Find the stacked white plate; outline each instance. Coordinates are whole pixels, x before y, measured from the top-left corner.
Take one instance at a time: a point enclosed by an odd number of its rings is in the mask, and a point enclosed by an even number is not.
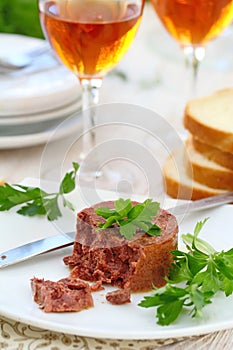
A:
[[[48,50],[33,60],[31,64],[25,68],[5,73],[0,73],[0,149],[8,148],[23,147],[36,144],[45,143],[57,127],[62,124],[63,125],[56,137],[62,137],[72,132],[73,124],[80,120],[81,98],[81,89],[77,78],[55,58],[51,50]],[[37,39],[24,36],[9,34],[0,34],[0,57],[13,57],[20,54],[28,52],[36,48],[45,45],[44,40]]]

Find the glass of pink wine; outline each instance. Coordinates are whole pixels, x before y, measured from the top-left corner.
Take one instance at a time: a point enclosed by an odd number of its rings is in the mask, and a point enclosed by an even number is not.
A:
[[[185,55],[186,61],[193,67],[193,91],[195,94],[198,69],[200,63],[203,59],[205,55],[205,47],[208,42],[220,35],[225,28],[233,21],[233,0],[150,0],[159,18],[164,26],[170,34],[180,45]]]
[[[82,90],[82,105],[84,120],[84,124],[83,129],[84,133],[82,151],[80,158],[84,160],[88,152],[95,147],[95,107],[99,102],[99,90],[102,84],[103,77],[122,59],[133,41],[141,20],[144,4],[144,0],[38,0],[39,7],[40,19],[43,31],[52,48],[63,63],[66,66],[78,77]],[[94,177],[98,177],[98,173],[88,174]]]

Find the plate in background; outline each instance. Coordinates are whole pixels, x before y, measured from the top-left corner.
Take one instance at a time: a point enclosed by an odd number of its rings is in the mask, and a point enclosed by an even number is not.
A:
[[[18,131],[17,129],[13,135],[15,126],[11,129],[5,129],[7,136],[0,136],[0,149],[14,149],[16,148],[33,146],[47,143],[51,140],[53,141],[67,136],[74,132],[81,133],[82,127],[82,120],[81,115],[74,115],[66,118],[62,118],[54,121],[50,121],[34,124],[28,126],[20,125]],[[11,135],[8,134],[11,133]]]
[[[73,114],[80,112],[81,108],[82,101],[81,100],[81,95],[78,101],[77,99],[68,105],[65,105],[59,108],[50,110],[43,112],[32,114],[23,115],[14,116],[0,117],[0,136],[3,135],[3,131],[4,127],[10,130],[10,129],[17,128],[17,126],[22,125],[36,124],[48,121],[53,122],[58,119],[63,117],[64,118]]]
[[[49,51],[37,57],[29,67],[6,74],[0,74],[0,88],[1,92],[0,101],[0,118],[3,118],[21,115],[29,115],[41,112],[50,111],[53,109],[62,107],[70,104],[79,99],[81,94],[81,88],[76,77],[53,56],[52,51]],[[27,52],[40,46],[44,46],[44,40],[21,35],[9,34],[0,33],[0,56],[13,55]]]

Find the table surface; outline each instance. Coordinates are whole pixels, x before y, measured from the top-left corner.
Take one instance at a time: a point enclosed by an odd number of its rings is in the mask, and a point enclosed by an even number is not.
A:
[[[101,102],[112,102],[135,103],[154,110],[164,116],[178,131],[182,130],[182,115],[184,106],[187,100],[189,80],[183,66],[182,57],[178,47],[167,34],[157,21],[151,7],[147,6],[145,10],[143,20],[139,31],[134,43],[123,60],[115,70],[105,78],[101,94]],[[212,349],[231,350],[233,345],[233,330],[227,330],[201,336],[181,339],[149,340],[135,341],[96,339],[67,335],[34,328],[0,316],[0,349],[55,349],[96,349],[128,350],[133,349],[148,350],[157,348],[178,350],[183,348],[188,349]],[[198,95],[208,94],[218,89],[232,86],[233,76],[233,60],[232,51],[226,43],[233,40],[233,29],[230,30],[208,46],[205,60],[200,70],[198,88]],[[52,179],[51,167],[56,166],[56,153],[51,159],[50,168],[41,170],[40,163],[44,150],[45,145],[37,145],[28,148],[0,150],[0,178],[4,178],[8,183],[17,183],[27,177]],[[60,150],[67,141],[67,137],[54,142],[54,149]],[[73,153],[67,161],[72,161]]]

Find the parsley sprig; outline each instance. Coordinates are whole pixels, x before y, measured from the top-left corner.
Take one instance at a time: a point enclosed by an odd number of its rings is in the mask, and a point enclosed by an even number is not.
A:
[[[182,239],[186,246],[187,252],[176,250],[172,252],[174,256],[174,261],[167,283],[164,287],[155,289],[153,296],[146,296],[138,305],[147,308],[157,306],[157,323],[160,325],[168,325],[176,320],[184,308],[190,310],[191,317],[201,317],[204,306],[211,303],[213,298],[217,292],[222,291],[227,297],[233,293],[233,248],[227,251],[218,252],[209,244],[198,237],[200,231],[207,219],[197,223],[194,230],[194,235],[190,234],[182,235]]]
[[[106,229],[113,226],[113,224],[117,224],[120,228],[120,234],[127,239],[132,239],[137,230],[137,229],[141,229],[149,235],[154,236],[158,236],[162,233],[160,227],[152,222],[152,217],[157,215],[158,210],[160,206],[158,202],[153,202],[151,198],[146,200],[142,203],[139,203],[133,206],[131,199],[125,199],[120,198],[114,202],[114,208],[110,209],[106,207],[100,207],[95,210],[96,214],[106,219],[105,223],[98,222],[99,229]]]
[[[66,173],[60,184],[58,192],[54,193],[49,193],[44,191],[38,187],[29,187],[17,184],[15,185],[11,185],[5,182],[4,186],[0,186],[0,211],[6,211],[11,209],[14,207],[21,206],[17,213],[27,216],[43,215],[47,216],[48,220],[52,221],[57,219],[62,215],[61,211],[59,207],[59,198],[61,198],[64,207],[68,207],[70,210],[74,210],[72,203],[65,198],[65,194],[69,193],[74,190],[75,186],[75,180],[77,172],[79,167],[78,163],[73,162],[73,168],[70,172]]]

